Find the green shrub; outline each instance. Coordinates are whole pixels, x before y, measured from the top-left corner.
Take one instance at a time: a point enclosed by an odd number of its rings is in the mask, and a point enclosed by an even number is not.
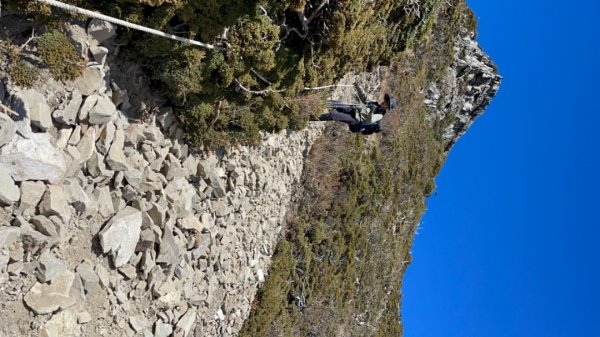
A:
[[[33,66],[27,61],[22,60],[17,62],[10,67],[10,72],[13,80],[18,86],[25,87],[31,87],[38,79],[40,74],[38,69]]]
[[[38,52],[40,57],[55,79],[63,81],[73,80],[81,75],[83,66],[82,60],[78,55],[73,45],[67,37],[58,31],[52,31],[43,35],[36,40]]]

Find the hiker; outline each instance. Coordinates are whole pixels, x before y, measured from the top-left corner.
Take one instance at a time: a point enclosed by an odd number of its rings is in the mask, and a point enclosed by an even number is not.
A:
[[[397,104],[395,99],[386,93],[384,99],[381,103],[374,101],[368,100],[363,90],[355,84],[361,104],[353,104],[341,103],[337,101],[328,101],[328,106],[329,112],[321,115],[319,118],[320,121],[336,121],[348,124],[351,132],[356,133],[360,132],[365,135],[382,132],[380,121],[386,113],[395,108]]]

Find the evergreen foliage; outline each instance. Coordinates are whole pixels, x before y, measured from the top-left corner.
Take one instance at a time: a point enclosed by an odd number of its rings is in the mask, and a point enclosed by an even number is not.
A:
[[[394,54],[409,44],[408,40],[415,37],[404,28],[413,31],[426,25],[431,16],[423,15],[418,17],[403,10],[408,0],[393,1],[379,0],[368,2],[361,0],[323,1],[319,0],[67,0],[66,2],[171,33],[210,43],[220,44],[226,51],[208,51],[133,31],[123,32],[122,39],[129,44],[125,49],[131,56],[145,64],[152,77],[170,98],[191,138],[199,143],[224,144],[240,141],[251,143],[258,139],[258,130],[278,130],[289,127],[296,128],[306,123],[310,114],[301,114],[291,101],[305,94],[303,88],[332,84],[348,71],[364,71],[380,64],[390,64]],[[64,16],[65,12],[45,6],[41,6],[30,0],[7,0],[9,7],[29,13],[36,12],[46,14],[53,12]],[[68,78],[74,74],[65,72],[70,68],[57,69],[58,63],[48,67],[61,78]],[[423,0],[423,6],[434,9],[441,0]],[[217,113],[216,100],[221,102],[218,120],[211,120]],[[53,55],[47,53],[48,62],[52,62]],[[207,111],[208,105],[213,107],[212,114]],[[204,113],[198,114],[197,104]]]

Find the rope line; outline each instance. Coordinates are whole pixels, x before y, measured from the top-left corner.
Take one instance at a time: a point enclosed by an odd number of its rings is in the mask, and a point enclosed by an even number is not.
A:
[[[181,37],[143,26],[122,20],[98,13],[78,7],[53,0],[35,0],[38,2],[66,10],[67,11],[73,12],[90,17],[95,18],[140,31],[159,36],[185,43],[208,49],[224,50],[224,48],[201,42]]]

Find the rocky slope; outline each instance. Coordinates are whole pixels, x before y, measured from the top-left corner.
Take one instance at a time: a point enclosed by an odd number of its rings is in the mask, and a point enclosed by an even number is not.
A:
[[[302,174],[303,160],[322,128],[315,124],[298,133],[264,134],[262,145],[255,147],[242,147],[211,153],[197,153],[182,141],[183,135],[169,107],[151,106],[147,93],[122,91],[113,79],[110,63],[114,30],[111,26],[92,21],[87,32],[76,26],[71,27],[71,36],[79,42],[80,52],[91,59],[80,78],[65,84],[48,79],[29,89],[20,88],[5,79],[0,87],[0,99],[9,109],[0,115],[0,199],[4,207],[0,227],[0,336],[234,336],[248,314],[255,291],[265,277],[278,234],[282,227],[288,203],[294,200],[294,192]],[[158,112],[145,119],[131,119],[152,108]]]
[[[263,134],[262,145],[207,152],[188,146],[170,108],[146,86],[148,82],[135,65],[115,63],[118,46],[113,45],[114,27],[94,20],[88,27],[70,26],[70,36],[88,62],[82,76],[65,84],[48,78],[28,90],[15,85],[6,74],[1,74],[0,101],[8,109],[0,114],[0,274],[0,336],[235,336],[250,313],[256,290],[264,281],[290,203],[300,199],[296,192],[302,176],[304,162],[314,140],[320,136],[324,126],[317,123],[298,133]],[[493,62],[480,48],[473,33],[461,32],[444,76],[428,88],[425,101],[429,123],[443,125],[443,142],[447,151],[484,110],[498,90],[501,79]],[[362,80],[378,84],[380,75],[367,75]],[[353,94],[340,89],[333,98]],[[382,312],[371,323],[378,326]]]

